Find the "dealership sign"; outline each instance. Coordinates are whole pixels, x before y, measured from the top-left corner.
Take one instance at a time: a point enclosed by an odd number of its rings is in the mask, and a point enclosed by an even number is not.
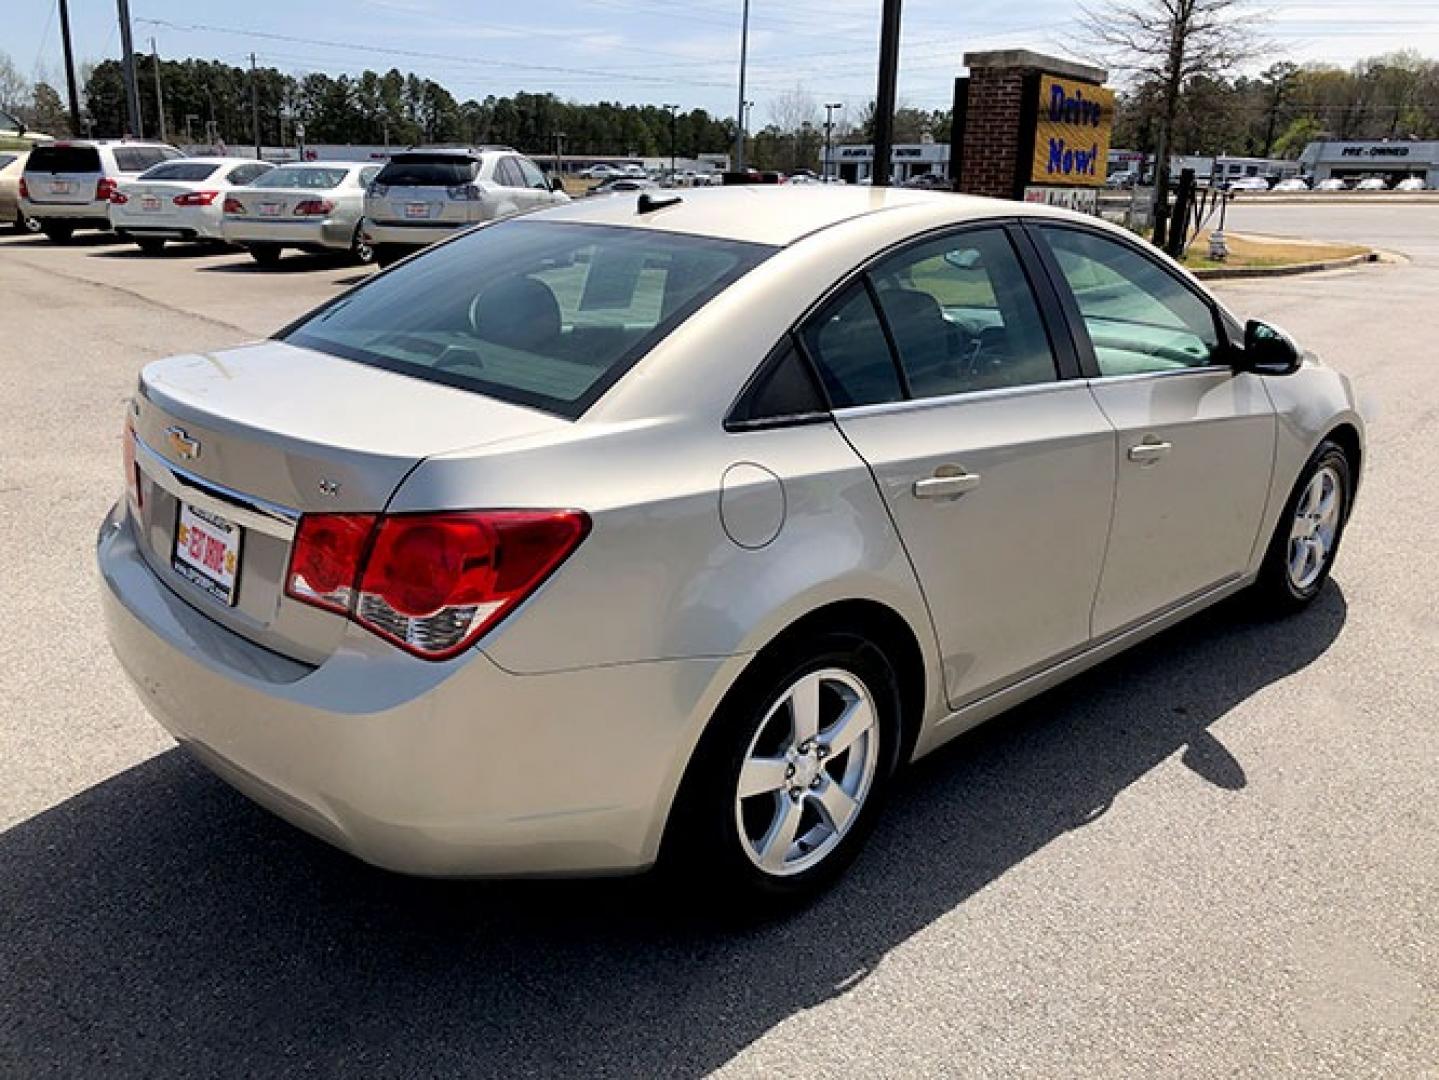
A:
[[[1089,83],[1045,75],[1039,79],[1039,101],[1030,179],[1033,184],[1096,187],[1104,184],[1114,113],[1114,91]]]

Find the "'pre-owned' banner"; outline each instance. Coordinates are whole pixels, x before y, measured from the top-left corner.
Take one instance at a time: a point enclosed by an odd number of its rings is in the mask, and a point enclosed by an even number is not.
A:
[[[1100,86],[1044,74],[1040,80],[1038,116],[1031,183],[1047,185],[1097,186],[1104,184],[1114,111],[1115,92]]]

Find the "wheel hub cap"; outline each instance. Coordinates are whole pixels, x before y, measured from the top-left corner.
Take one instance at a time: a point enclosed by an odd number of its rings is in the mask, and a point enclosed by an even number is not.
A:
[[[1307,485],[1297,504],[1292,524],[1287,563],[1287,570],[1291,585],[1301,591],[1311,588],[1322,575],[1331,557],[1342,513],[1343,488],[1337,472],[1329,465],[1316,472]]]

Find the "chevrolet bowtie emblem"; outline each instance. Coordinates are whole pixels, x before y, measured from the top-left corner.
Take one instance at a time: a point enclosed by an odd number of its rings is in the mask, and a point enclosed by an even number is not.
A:
[[[201,452],[201,444],[197,439],[191,438],[183,428],[177,426],[173,426],[166,429],[165,433],[170,449],[175,456],[183,460],[193,460],[199,457]]]

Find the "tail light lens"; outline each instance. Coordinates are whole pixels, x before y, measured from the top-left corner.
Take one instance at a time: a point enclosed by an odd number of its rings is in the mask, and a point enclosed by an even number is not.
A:
[[[367,194],[373,197],[379,198],[383,198],[387,196],[389,188],[387,184],[372,183],[368,189]]]
[[[286,580],[286,594],[302,602],[344,614],[359,625],[415,655],[429,659],[447,659],[469,647],[537,589],[587,536],[591,520],[582,511],[474,511],[391,515],[309,514],[300,518]]]
[[[172,201],[177,207],[210,206],[219,195],[219,191],[199,191],[177,195]]]
[[[117,190],[112,192],[109,198],[110,203],[114,205],[123,205],[129,202],[129,197],[123,192]]]
[[[136,435],[131,420],[127,417],[122,435],[122,450],[127,494],[132,498],[137,509],[143,509],[143,497],[135,451]]]
[[[117,184],[114,179],[107,177],[103,177],[97,182],[95,196],[96,201],[110,201],[117,191]]]
[[[479,201],[482,197],[482,193],[479,187],[472,183],[448,187],[446,192],[452,200],[465,201]]]
[[[306,199],[298,203],[292,212],[294,216],[325,216],[334,210],[334,203],[328,200],[320,199]]]
[[[241,215],[246,212],[245,206],[237,199],[233,197],[227,197],[222,206],[223,213]]]
[[[23,176],[19,179],[19,186],[18,188],[19,196],[24,199],[30,199],[27,182]]]

